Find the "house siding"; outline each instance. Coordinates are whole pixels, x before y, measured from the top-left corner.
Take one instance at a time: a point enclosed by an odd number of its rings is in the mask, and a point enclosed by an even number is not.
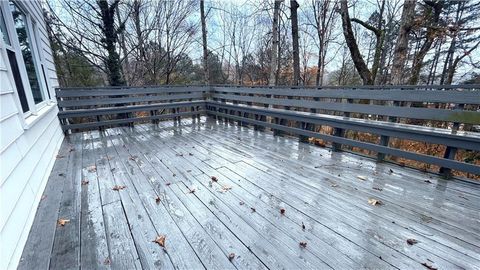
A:
[[[19,261],[41,197],[52,168],[61,143],[63,139],[63,135],[57,115],[58,109],[53,101],[39,111],[32,124],[25,125],[9,67],[5,49],[0,41],[0,177],[0,238],[1,243],[0,262],[0,269],[15,269]],[[45,24],[43,19],[40,1],[22,1],[21,4],[37,23],[38,27],[38,44],[41,56],[44,60],[45,70],[51,96],[54,97],[54,89],[58,84]]]

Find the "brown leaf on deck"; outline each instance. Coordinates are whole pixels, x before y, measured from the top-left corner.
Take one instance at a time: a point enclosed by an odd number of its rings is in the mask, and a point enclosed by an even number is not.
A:
[[[130,155],[129,160],[136,161],[138,157],[139,156],[131,156]]]
[[[257,211],[256,210],[256,209],[252,207],[251,208],[252,213]]]
[[[167,181],[166,186],[170,186],[171,184],[172,183],[168,182]]]
[[[193,193],[197,190],[195,188],[191,188],[191,190],[189,187],[189,192],[188,190],[187,194],[192,193]]]
[[[63,219],[61,218],[57,220],[57,224],[61,226],[65,226],[66,224],[70,222],[70,220],[68,219]]]
[[[307,242],[303,241],[299,243],[300,247],[305,248],[307,247]]]
[[[232,189],[232,187],[227,185],[223,185],[221,190],[218,190],[222,193],[224,193],[231,189]]]
[[[240,205],[244,205],[245,203],[242,201],[239,202]]]
[[[426,180],[423,182],[431,184],[432,182],[430,180]]]
[[[211,176],[211,180],[214,182],[218,182],[218,181],[217,177],[213,176]]]
[[[66,157],[63,155],[58,154],[56,157],[56,159],[60,159]]]
[[[406,240],[407,244],[412,245],[416,244],[419,242],[415,239],[411,238],[412,239],[408,239]]]
[[[377,206],[381,205],[384,203],[381,201],[376,199],[370,198],[369,200],[368,198],[368,202],[370,205]]]
[[[395,172],[391,169],[389,169],[389,173],[391,174]]]
[[[383,189],[379,187],[373,187],[372,189],[380,191],[384,190]]]
[[[165,246],[166,236],[164,235],[160,235],[156,237],[155,240],[151,241],[155,243],[156,243],[162,247],[165,248]]]
[[[334,183],[335,184],[331,184],[331,187],[338,187],[338,185]]]
[[[286,210],[284,208],[280,208],[280,212],[283,216],[284,215]]]
[[[177,153],[176,156],[182,156],[183,158],[183,154]]]
[[[423,266],[430,270],[437,270],[437,268],[433,267],[434,266],[427,264],[429,263],[423,262],[425,263],[421,263]]]
[[[117,191],[122,190],[126,188],[126,186],[122,185],[115,185],[112,189],[112,190]]]
[[[230,253],[228,256],[229,261],[232,261],[235,257],[235,253]]]
[[[161,201],[161,199],[158,195],[155,199],[155,200],[158,205]]]
[[[89,184],[89,180],[86,180],[86,179],[82,181],[81,184],[82,185],[88,185]]]
[[[193,153],[189,153],[189,156],[193,156],[194,154]]]
[[[75,151],[75,148],[71,147],[69,148],[69,152],[71,152]]]
[[[91,172],[96,172],[97,170],[96,166],[94,165],[89,166],[87,167],[87,171],[93,173]]]
[[[305,230],[306,228],[305,224],[302,222],[302,230]]]
[[[103,264],[104,262],[104,265],[110,265],[111,263],[111,261],[109,257],[108,257],[104,260]]]

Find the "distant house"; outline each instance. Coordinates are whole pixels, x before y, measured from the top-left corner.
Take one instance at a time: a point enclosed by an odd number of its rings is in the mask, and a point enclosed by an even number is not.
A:
[[[1,175],[0,190],[0,226],[1,232],[0,269],[16,268],[21,256],[38,205],[63,137],[57,114],[58,110],[56,105],[54,88],[58,86],[55,68],[47,34],[40,1],[22,1],[0,0],[0,134],[1,138],[0,149],[0,171]]]

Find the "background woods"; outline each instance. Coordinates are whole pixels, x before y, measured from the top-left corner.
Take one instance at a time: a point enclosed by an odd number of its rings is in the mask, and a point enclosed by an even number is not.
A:
[[[379,0],[375,1],[342,1],[320,0],[288,1],[229,1],[201,0],[163,1],[143,0],[121,1],[81,1],[51,0],[45,13],[62,86],[103,85],[201,84],[278,85],[429,84],[448,84],[478,81],[480,66],[479,48],[480,36],[480,1]]]

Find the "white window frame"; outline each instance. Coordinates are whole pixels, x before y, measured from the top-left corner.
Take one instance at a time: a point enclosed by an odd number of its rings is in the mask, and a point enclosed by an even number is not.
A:
[[[32,21],[31,15],[21,1],[13,1],[21,11],[25,14],[27,33],[31,49],[36,72],[37,80],[38,81],[40,90],[44,98],[42,102],[35,104],[23,57],[11,12],[9,5],[9,1],[0,0],[0,6],[4,15],[11,46],[8,45],[2,41],[4,44],[5,48],[15,52],[15,55],[19,69],[21,80],[22,81],[29,110],[23,114],[25,119],[29,117],[38,115],[40,110],[50,103],[46,87],[41,69],[41,63],[39,57],[38,41],[34,40],[39,36],[34,34],[34,27]],[[13,83],[17,99],[18,95],[15,85]],[[19,112],[24,112],[21,108]],[[36,27],[38,27],[38,23],[36,23]],[[8,67],[10,65],[8,61]]]

